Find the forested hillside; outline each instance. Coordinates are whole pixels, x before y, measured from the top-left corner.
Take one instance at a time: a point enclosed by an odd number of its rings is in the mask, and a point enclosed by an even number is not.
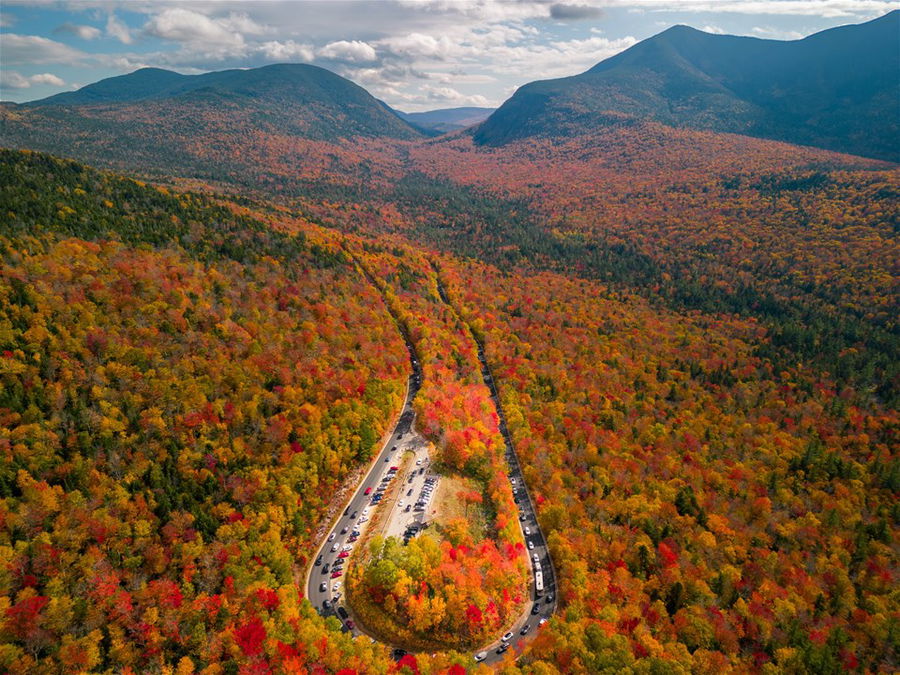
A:
[[[288,673],[313,663],[329,672],[387,670],[384,650],[345,637],[304,603],[296,585],[312,538],[339,483],[368,456],[400,400],[408,367],[404,347],[377,293],[334,244],[314,233],[280,234],[197,195],[178,195],[41,155],[3,151],[1,168],[3,189],[0,331],[0,412],[0,555],[3,565],[0,665],[10,672],[148,671],[177,666],[183,673],[215,665],[258,669],[266,661]]]

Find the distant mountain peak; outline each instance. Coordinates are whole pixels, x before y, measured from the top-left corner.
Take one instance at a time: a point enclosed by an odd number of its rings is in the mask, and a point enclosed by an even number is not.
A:
[[[872,21],[829,29],[800,40],[785,41],[708,33],[683,25],[673,26],[596,65],[580,75],[560,79],[532,82],[522,87],[477,129],[474,136],[478,144],[497,145],[533,136],[573,136],[591,131],[625,115],[675,126],[739,133],[900,162],[900,9]]]

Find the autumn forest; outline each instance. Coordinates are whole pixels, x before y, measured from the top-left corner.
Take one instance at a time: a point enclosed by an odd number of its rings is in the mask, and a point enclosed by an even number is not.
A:
[[[171,99],[0,108],[5,138],[0,154],[0,673],[392,674],[721,673],[890,673],[900,669],[898,526],[900,522],[900,334],[898,328],[900,177],[896,164],[877,157],[610,112],[593,128],[484,144],[471,129],[430,136],[379,109],[354,118],[369,99],[354,90],[295,112],[285,97],[268,109],[264,93],[234,104],[222,93]],[[427,454],[438,502],[421,533],[403,538],[365,529],[338,576],[319,575],[319,565],[368,472],[399,471],[397,499],[412,496],[418,465],[410,456],[382,462],[410,391],[414,433]],[[308,596],[321,577],[331,599],[324,608]],[[541,560],[549,588],[535,590]]]

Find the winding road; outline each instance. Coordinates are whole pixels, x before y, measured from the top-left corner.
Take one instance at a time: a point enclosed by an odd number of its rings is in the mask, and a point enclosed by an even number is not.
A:
[[[314,562],[308,570],[305,583],[307,597],[321,615],[337,615],[344,628],[359,636],[364,632],[348,621],[349,617],[344,602],[342,576],[333,578],[335,564],[342,568],[355,541],[354,532],[359,536],[368,523],[367,515],[373,515],[372,497],[385,477],[394,473],[390,468],[400,464],[400,457],[404,450],[419,445],[422,440],[413,429],[415,414],[411,405],[422,383],[422,371],[416,351],[401,321],[389,310],[404,339],[413,371],[408,380],[406,397],[394,429],[372,461],[370,468],[316,550]],[[517,653],[536,632],[540,621],[553,614],[557,607],[556,577],[545,539],[537,521],[534,505],[523,478],[494,381],[485,357],[483,344],[470,332],[477,346],[483,380],[490,390],[498,412],[500,430],[504,438],[510,479],[515,495],[524,541],[529,542],[528,559],[533,571],[530,587],[531,600],[509,630],[513,636],[504,642],[499,638],[473,655],[473,659],[489,664],[499,661],[504,656],[497,651],[503,645]],[[534,596],[534,576],[537,561],[541,563],[545,592],[539,597]],[[455,311],[438,279],[438,290],[442,301]],[[392,518],[409,517],[402,509],[392,507]],[[378,286],[361,264],[361,270],[373,285]],[[414,464],[412,474],[420,473]],[[403,488],[408,487],[406,482],[400,482]]]

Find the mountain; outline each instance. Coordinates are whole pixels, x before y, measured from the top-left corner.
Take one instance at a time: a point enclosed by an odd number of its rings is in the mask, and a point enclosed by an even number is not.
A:
[[[416,130],[385,110],[365,89],[325,69],[305,64],[276,64],[253,69],[235,69],[188,76],[161,69],[145,68],[123,76],[106,79],[77,90],[24,104],[24,108],[41,110],[58,106],[75,108],[68,113],[78,116],[84,106],[106,105],[105,111],[128,111],[130,106],[140,103],[143,111],[148,103],[162,116],[179,115],[187,107],[195,112],[232,113],[236,121],[251,121],[259,128],[290,132],[309,138],[327,140],[357,136],[409,139],[421,136]],[[95,118],[97,113],[92,110],[86,115]]]
[[[441,109],[423,112],[406,113],[399,111],[395,111],[400,117],[413,125],[424,129],[437,131],[444,133],[462,129],[482,122],[489,117],[494,108],[471,107],[458,107],[456,108]]]
[[[736,133],[779,140],[900,162],[900,9],[867,23],[834,28],[791,42],[705,33],[685,26],[676,26],[646,40],[576,76],[525,84],[474,132],[477,144],[498,145],[533,136],[572,136],[610,124],[627,124],[635,118],[652,119],[669,125]]]

